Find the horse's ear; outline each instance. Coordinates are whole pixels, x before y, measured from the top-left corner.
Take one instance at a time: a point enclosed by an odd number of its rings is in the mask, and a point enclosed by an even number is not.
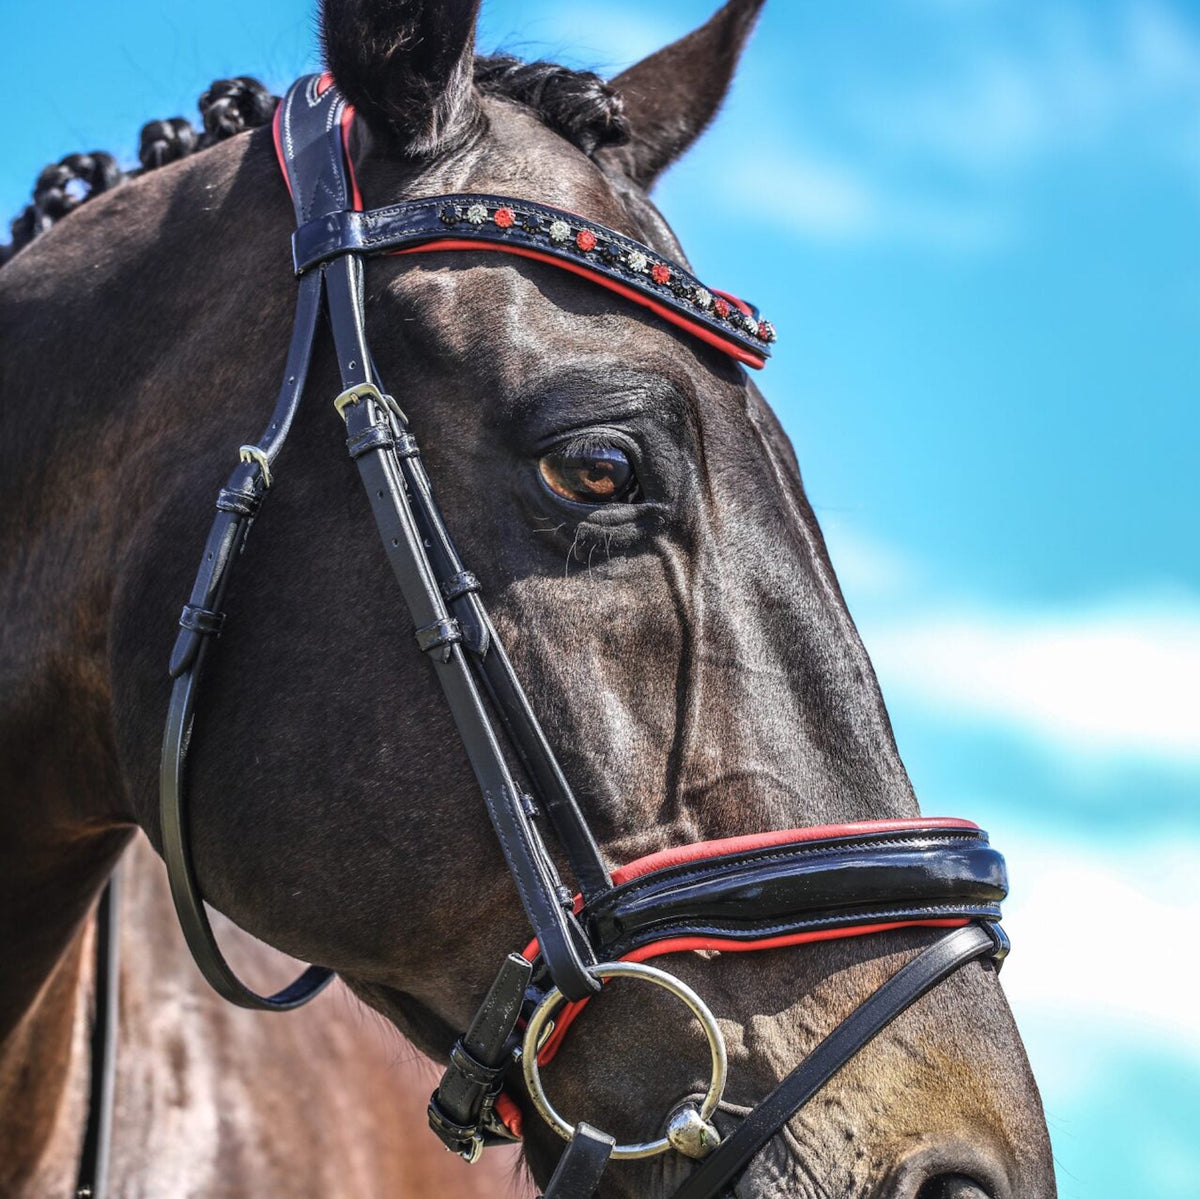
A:
[[[472,126],[479,110],[473,83],[475,24],[481,0],[322,0],[321,31],[326,65],[341,90],[375,134],[398,140],[406,152],[427,155],[460,139]]]
[[[633,135],[626,145],[601,150],[597,158],[618,168],[647,190],[662,171],[687,149],[715,116],[725,96],[741,54],[764,0],[729,0],[706,24],[618,75],[610,82],[624,100],[624,111]]]

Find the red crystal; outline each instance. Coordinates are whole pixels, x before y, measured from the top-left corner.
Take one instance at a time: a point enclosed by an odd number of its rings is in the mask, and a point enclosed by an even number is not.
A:
[[[661,263],[656,263],[651,270],[651,276],[654,282],[661,285],[666,284],[671,280],[671,273],[668,267]]]
[[[714,299],[714,309],[718,316],[723,319],[728,317],[731,310],[730,304],[720,296]]]
[[[759,339],[765,343],[770,343],[776,340],[776,332],[774,326],[768,321],[764,320],[759,322],[757,330],[757,335]]]
[[[578,233],[575,240],[579,249],[586,252],[593,250],[597,243],[597,239],[594,233],[587,229],[581,229]]]
[[[515,220],[515,215],[511,209],[507,207],[501,207],[496,210],[493,220],[498,227],[507,229],[513,225]]]

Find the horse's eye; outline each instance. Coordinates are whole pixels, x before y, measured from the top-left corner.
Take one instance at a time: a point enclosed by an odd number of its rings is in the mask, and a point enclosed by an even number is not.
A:
[[[625,451],[612,445],[573,446],[568,445],[551,450],[539,460],[539,471],[544,482],[556,495],[575,502],[598,504],[633,500],[637,489],[637,477]]]

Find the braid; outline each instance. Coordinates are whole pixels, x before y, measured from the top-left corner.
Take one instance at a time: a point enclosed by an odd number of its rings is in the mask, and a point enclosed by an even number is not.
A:
[[[138,157],[143,170],[151,170],[187,156],[198,148],[200,140],[195,130],[187,119],[179,117],[166,120],[150,121],[143,126],[139,135]]]
[[[257,80],[248,76],[240,76],[235,78],[215,81],[201,96],[198,103],[205,132],[202,148],[247,130],[270,122],[279,101]]]
[[[0,265],[80,204],[130,178],[185,157],[242,132],[269,123],[279,102],[259,81],[247,75],[214,81],[198,100],[202,130],[198,131],[185,117],[151,121],[140,131],[138,153],[140,167],[124,175],[110,154],[72,154],[45,168],[34,185],[33,200],[11,224],[12,241],[0,247]],[[474,81],[481,91],[509,98],[530,108],[544,123],[590,155],[605,146],[628,142],[630,131],[620,95],[599,76],[543,62],[526,63],[507,55],[477,57]]]
[[[151,121],[140,130],[138,152],[140,168],[124,174],[112,156],[102,152],[69,155],[43,169],[34,185],[32,201],[11,223],[11,243],[0,245],[0,267],[26,245],[81,204],[125,180],[184,157],[247,130],[269,123],[279,100],[257,80],[248,76],[214,81],[198,100],[203,130],[200,134],[185,117]]]

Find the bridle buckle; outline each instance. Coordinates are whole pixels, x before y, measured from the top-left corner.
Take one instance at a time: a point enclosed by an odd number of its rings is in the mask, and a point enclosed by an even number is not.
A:
[[[346,407],[369,398],[382,408],[386,408],[405,423],[407,418],[395,399],[390,395],[381,392],[378,387],[370,383],[361,383],[345,389],[333,400],[333,405],[339,417],[346,421]]]

